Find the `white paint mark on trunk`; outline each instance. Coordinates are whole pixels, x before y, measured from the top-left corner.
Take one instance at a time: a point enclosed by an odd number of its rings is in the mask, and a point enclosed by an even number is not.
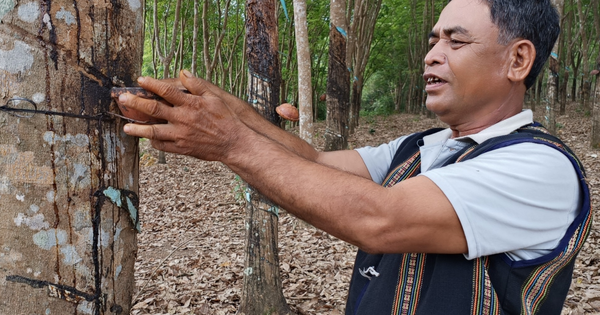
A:
[[[67,265],[73,265],[78,263],[82,261],[81,257],[78,254],[73,245],[64,245],[66,246],[61,246],[60,250],[63,256],[63,262]]]
[[[80,302],[77,308],[77,311],[86,314],[93,314],[93,305],[91,302],[83,301],[81,302]]]
[[[67,238],[67,234],[65,230],[57,229],[51,229],[47,230],[43,230],[33,235],[33,240],[36,245],[42,249],[49,250],[53,247],[58,245],[62,245],[66,244]]]
[[[31,204],[29,208],[33,213],[37,213],[39,210],[40,209],[39,206],[38,206],[34,204],[32,204],[32,206]]]
[[[33,93],[32,100],[37,104],[39,104],[45,101],[45,94],[43,93],[35,93],[34,95]]]
[[[30,229],[38,231],[44,229],[49,229],[49,223],[45,219],[43,214],[37,214],[31,217],[29,217],[22,213],[18,213],[17,217],[13,219],[16,225],[16,226],[20,227],[22,225],[28,226]]]
[[[25,43],[21,41],[15,41],[14,46],[12,50],[0,50],[0,70],[3,70],[13,74],[22,73],[28,70],[32,67],[34,60],[33,55],[31,51],[31,47]]]
[[[122,270],[122,265],[118,265],[120,266],[117,266],[114,277],[115,281],[119,278],[118,277]]]
[[[89,166],[77,163],[74,163],[73,166],[74,169],[70,179],[70,183],[72,187],[76,187],[79,189],[89,187],[91,183],[91,179],[90,170]]]
[[[139,0],[128,0],[129,6],[130,7],[132,11],[137,11],[141,6],[141,1]]]
[[[71,25],[76,23],[76,22],[75,18],[71,12],[65,10],[64,7],[61,7],[60,12],[59,10],[56,14],[56,18],[59,19],[64,20],[67,25]]]
[[[51,203],[55,201],[55,192],[53,190],[46,192],[46,198],[50,203],[51,201]]]
[[[9,180],[6,176],[2,176],[0,179],[0,194],[5,194],[9,193],[11,184]]]
[[[20,20],[24,22],[31,23],[35,22],[37,20],[40,13],[39,8],[39,4],[34,2],[29,2],[19,6],[18,11],[18,15]]]
[[[46,25],[46,26],[50,32],[53,29],[50,16],[46,13],[43,17],[43,21]]]
[[[11,249],[8,253],[0,253],[0,267],[3,266],[11,266],[20,261],[24,258],[22,254]]]
[[[51,145],[60,142],[65,142],[65,143],[69,142],[74,144],[79,147],[87,147],[89,143],[89,137],[84,134],[78,134],[74,136],[70,134],[66,134],[65,136],[56,135],[53,131],[46,131],[43,136],[44,141]]]
[[[101,229],[98,241],[98,245],[101,245],[103,248],[107,248],[109,244],[110,236],[105,230]],[[86,242],[91,245],[93,241],[93,229],[91,228],[87,228],[88,232],[87,235]]]
[[[84,228],[88,228],[91,227],[90,209],[77,209],[73,215],[74,220],[73,221],[73,226],[76,231],[80,231]]]
[[[0,21],[2,21],[2,18],[9,12],[14,8],[15,4],[16,3],[12,0],[0,0]]]
[[[131,173],[129,173],[128,180],[128,186],[125,188],[129,189],[133,189],[132,188],[134,185],[134,181],[133,174]]]

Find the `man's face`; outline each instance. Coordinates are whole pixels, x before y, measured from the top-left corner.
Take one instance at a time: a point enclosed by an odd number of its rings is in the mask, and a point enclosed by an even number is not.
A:
[[[510,83],[506,75],[507,71],[509,46],[504,46],[497,43],[498,29],[491,21],[489,6],[480,0],[452,0],[442,12],[438,21],[431,32],[429,42],[431,48],[425,59],[426,63],[424,77],[426,84],[427,99],[426,104],[428,109],[434,112],[443,121],[452,126],[468,124],[491,114],[500,108],[505,100]]]

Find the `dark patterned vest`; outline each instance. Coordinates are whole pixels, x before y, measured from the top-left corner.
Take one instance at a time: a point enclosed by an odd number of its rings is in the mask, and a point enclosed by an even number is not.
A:
[[[416,315],[536,314],[545,315],[560,314],[570,285],[575,258],[591,229],[590,195],[583,168],[573,153],[558,139],[550,135],[538,124],[534,124],[507,135],[489,139],[481,144],[465,148],[452,157],[445,165],[475,158],[485,152],[523,142],[531,142],[549,146],[560,151],[571,161],[579,177],[582,194],[580,211],[555,250],[548,254],[532,260],[512,261],[505,253],[468,260],[462,255],[424,254],[420,253],[371,255],[359,250],[357,254],[346,307],[346,315],[385,315],[389,314]],[[408,137],[397,151],[383,185],[388,187],[420,173],[420,162],[419,143],[423,137],[441,130],[432,129]]]

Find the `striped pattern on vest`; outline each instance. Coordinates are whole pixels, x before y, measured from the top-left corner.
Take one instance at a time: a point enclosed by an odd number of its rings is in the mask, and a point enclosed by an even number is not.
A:
[[[417,307],[422,283],[422,279],[427,255],[422,253],[409,253],[403,255],[402,262],[400,267],[396,290],[394,304],[392,308],[392,315],[410,315],[415,314]],[[496,293],[494,291],[485,266],[488,262],[487,257],[476,259],[473,275],[473,282],[472,315],[495,315],[500,314],[500,309]],[[383,182],[383,187],[391,187],[400,182],[413,176],[421,167],[420,151],[417,151],[414,155],[396,167],[387,177]],[[470,153],[476,146],[472,146],[463,154],[459,158],[460,160]]]
[[[522,128],[511,134],[490,139],[480,144],[465,148],[454,155],[444,165],[465,161],[494,150],[521,143],[534,143],[546,145],[562,152],[571,162],[581,182],[582,198],[580,212],[571,224],[555,250],[535,260],[513,261],[504,253],[467,261],[462,255],[422,254],[417,253],[401,254],[369,254],[358,251],[349,292],[346,315],[390,314],[395,315],[465,315],[511,315],[515,314],[532,315],[559,315],[571,281],[575,258],[590,231],[592,219],[589,188],[586,183],[583,167],[571,150],[558,139],[550,135],[538,124]],[[440,130],[432,129],[408,137],[394,156],[390,170],[382,186],[391,187],[404,180],[418,175],[421,171],[420,147],[424,137]],[[371,267],[377,269],[383,276],[366,279],[359,270]]]

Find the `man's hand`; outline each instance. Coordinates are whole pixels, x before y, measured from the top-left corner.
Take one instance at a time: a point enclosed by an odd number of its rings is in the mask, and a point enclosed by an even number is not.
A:
[[[204,80],[196,79],[186,70],[181,70],[179,80],[159,80],[143,77],[138,80],[140,86],[160,96],[162,100],[143,99],[130,94],[124,94],[119,97],[119,103],[133,109],[160,119],[168,120],[167,124],[144,125],[134,124],[125,125],[124,130],[128,135],[142,137],[150,139],[152,146],[159,150],[192,156],[205,160],[223,160],[234,146],[240,133],[251,131],[239,119],[237,115],[229,108],[221,97],[209,90]],[[184,93],[180,90],[181,86],[185,87],[191,94]]]

